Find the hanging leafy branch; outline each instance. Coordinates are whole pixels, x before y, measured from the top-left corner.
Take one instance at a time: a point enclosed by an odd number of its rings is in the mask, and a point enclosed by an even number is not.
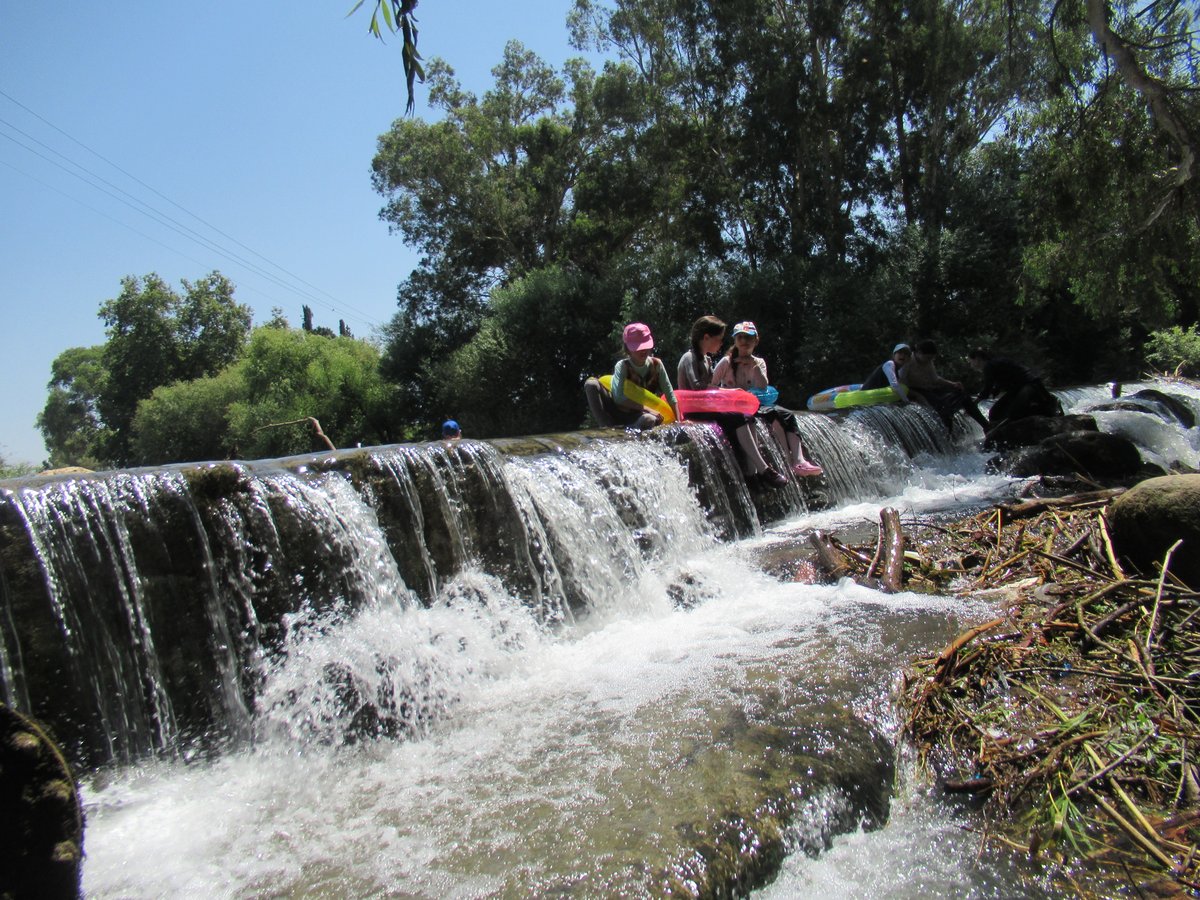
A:
[[[403,39],[402,58],[407,90],[406,114],[412,114],[415,105],[414,94],[414,81],[418,79],[424,84],[425,74],[417,47],[418,32],[414,12],[419,0],[376,0],[368,31],[378,39],[383,40],[383,27],[393,34],[399,31]],[[351,16],[364,4],[365,0],[358,0],[346,15]]]
[[[1114,62],[1125,81],[1142,95],[1150,109],[1157,125],[1176,146],[1180,159],[1169,173],[1168,189],[1143,227],[1148,228],[1161,214],[1191,178],[1200,139],[1186,110],[1187,104],[1181,102],[1181,88],[1153,75],[1137,54],[1138,43],[1119,34],[1111,24],[1112,13],[1106,0],[1087,0],[1087,20],[1097,43]],[[1159,3],[1148,3],[1142,13],[1152,13],[1155,24],[1162,22],[1169,35],[1172,15],[1158,16]],[[1183,46],[1183,53],[1194,52],[1194,31]],[[1162,4],[1174,10],[1176,4]]]

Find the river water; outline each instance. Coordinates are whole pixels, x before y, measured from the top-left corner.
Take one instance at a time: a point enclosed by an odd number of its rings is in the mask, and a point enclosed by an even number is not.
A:
[[[373,601],[351,613],[334,606],[288,616],[283,652],[262,658],[258,694],[245,726],[251,736],[220,755],[167,754],[131,764],[112,764],[85,776],[85,891],[89,897],[400,897],[651,896],[661,890],[663,865],[686,858],[698,828],[755,802],[764,783],[787,782],[800,810],[788,834],[793,851],[762,898],[1060,896],[1046,875],[982,848],[969,810],[947,802],[919,780],[904,749],[892,755],[901,728],[892,700],[901,670],[993,612],[990,599],[879,594],[851,583],[808,586],[764,573],[763,556],[817,528],[832,530],[876,522],[885,505],[899,509],[905,522],[968,511],[1016,494],[1022,483],[984,472],[984,456],[968,445],[899,458],[883,442],[869,451],[879,459],[866,476],[834,468],[848,447],[813,430],[808,443],[828,469],[838,495],[828,510],[798,510],[737,540],[721,540],[690,489],[687,471],[667,445],[638,441],[490,462],[508,490],[554,528],[530,541],[553,543],[559,576],[586,587],[586,603],[545,610],[478,565],[465,538],[462,570],[439,583],[432,606],[422,606],[382,550],[372,511],[336,474],[306,485],[327,501],[347,542],[364,555],[359,570]],[[874,742],[897,775],[886,823],[810,767],[811,783],[790,768],[797,755],[819,762]],[[1136,437],[1146,457],[1198,466],[1198,429],[1160,428],[1152,415],[1101,412],[1102,427]],[[393,737],[365,739],[330,668],[349,673],[358,692],[391,701]],[[1102,387],[1063,395],[1073,409],[1103,400]]]

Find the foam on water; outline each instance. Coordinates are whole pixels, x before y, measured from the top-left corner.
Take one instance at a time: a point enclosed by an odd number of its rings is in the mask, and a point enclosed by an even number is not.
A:
[[[471,563],[482,537],[463,534],[457,554],[467,565],[452,575],[427,567],[435,593],[428,609],[417,605],[373,547],[359,547],[372,571],[371,602],[351,614],[335,605],[305,608],[287,619],[282,651],[262,661],[252,743],[202,762],[158,761],[97,773],[83,786],[88,818],[84,887],[90,897],[400,896],[461,897],[516,895],[642,896],[651,892],[653,870],[688,847],[688,825],[721,814],[761,775],[763,747],[740,739],[797,711],[819,711],[836,725],[843,716],[893,740],[899,731],[892,699],[898,672],[912,659],[941,648],[951,636],[994,612],[986,601],[875,592],[853,584],[809,585],[777,581],[757,569],[757,551],[814,529],[877,521],[880,507],[891,506],[907,518],[971,510],[1017,494],[1024,482],[984,473],[985,456],[968,446],[919,448],[915,461],[888,449],[862,423],[879,419],[899,441],[928,442],[930,421],[909,429],[895,411],[873,411],[852,419],[845,445],[821,423],[807,423],[806,444],[825,461],[878,460],[863,476],[831,478],[835,509],[801,513],[743,541],[720,544],[695,499],[683,464],[664,447],[636,442],[490,463],[512,499],[532,572],[528,594]],[[978,854],[965,811],[947,807],[905,778],[884,828],[831,838],[830,825],[845,815],[846,797],[828,789],[808,793],[793,836],[797,848],[830,847],[816,858],[796,852],[764,897],[950,897],[1055,896],[1027,872]],[[1184,432],[1147,446],[1165,458],[1195,451],[1194,435]],[[1138,441],[1156,430],[1141,413],[1131,413]],[[1100,414],[1101,427],[1124,428],[1123,414]],[[837,728],[812,734],[811,742],[839,741]],[[1071,405],[1094,405],[1100,397],[1079,395]],[[730,498],[729,517],[748,498]]]
[[[384,605],[298,640],[287,661],[269,675],[266,706],[288,696],[318,719],[322,705],[297,700],[333,658],[368,676],[382,659],[420,658],[422,670],[406,669],[407,685],[422,684],[444,708],[417,740],[340,744],[330,739],[296,741],[297,724],[265,729],[257,747],[204,764],[153,764],[92,783],[86,790],[89,824],[85,888],[90,896],[366,895],[396,890],[415,896],[477,896],[600,877],[636,890],[639,861],[677,848],[672,822],[707,807],[720,788],[684,762],[713,755],[714,732],[760,714],[763,703],[832,704],[856,710],[883,731],[895,730],[887,700],[891,672],[930,641],[985,613],[983,605],[904,594],[886,598],[850,583],[828,586],[782,584],[750,568],[741,544],[674,558],[629,586],[630,595],[645,598],[640,615],[620,617],[585,632],[555,633],[543,628],[493,582],[476,574],[427,614]],[[689,610],[675,608],[664,596],[671,569],[686,570],[703,602]]]

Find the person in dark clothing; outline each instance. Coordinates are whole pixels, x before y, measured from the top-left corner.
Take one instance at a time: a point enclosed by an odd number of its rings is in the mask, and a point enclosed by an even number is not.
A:
[[[975,402],[999,395],[988,412],[989,431],[1006,422],[1037,415],[1046,416],[1062,415],[1061,403],[1044,385],[1041,379],[1013,360],[995,356],[989,351],[977,347],[968,354],[969,363],[983,375],[983,385]]]

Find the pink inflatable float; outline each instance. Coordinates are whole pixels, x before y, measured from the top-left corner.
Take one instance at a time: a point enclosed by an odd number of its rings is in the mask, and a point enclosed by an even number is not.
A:
[[[759,398],[744,390],[730,389],[681,390],[674,391],[680,411],[685,418],[694,413],[718,413],[729,412],[752,416],[760,406]]]

